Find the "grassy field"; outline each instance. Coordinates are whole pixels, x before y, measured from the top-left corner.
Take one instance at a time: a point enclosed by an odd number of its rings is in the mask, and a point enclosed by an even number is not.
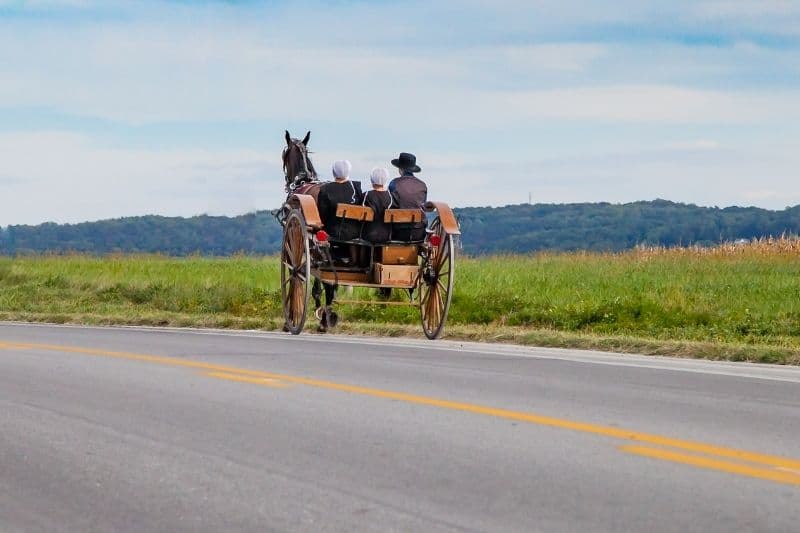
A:
[[[458,259],[455,288],[446,337],[710,358],[800,364],[800,241],[782,239],[708,249],[646,249],[617,254],[574,253]],[[133,324],[278,329],[282,324],[278,263],[275,257],[173,258],[154,256],[38,256],[0,259],[0,319],[107,324]],[[418,309],[398,306],[350,305],[341,307],[341,332],[421,336]],[[371,292],[358,290],[344,299],[374,299]],[[305,328],[313,332],[312,319]]]

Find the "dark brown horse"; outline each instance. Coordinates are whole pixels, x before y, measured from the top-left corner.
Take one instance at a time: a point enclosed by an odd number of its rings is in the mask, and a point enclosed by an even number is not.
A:
[[[286,146],[282,153],[283,168],[285,175],[285,189],[288,196],[295,194],[307,194],[312,196],[316,203],[321,183],[309,155],[307,145],[310,139],[310,130],[302,140],[292,138],[287,129],[285,133]],[[314,278],[312,292],[316,309],[315,314],[320,320],[319,331],[326,331],[330,327],[334,327],[337,321],[337,316],[331,305],[335,297],[336,285],[324,284],[326,305],[322,308],[321,297],[323,286],[319,279]],[[274,212],[282,226],[289,210],[288,202],[281,209]],[[288,331],[288,326],[284,326],[284,331]]]
[[[316,202],[320,184],[317,173],[309,156],[307,145],[310,138],[310,130],[302,140],[292,138],[288,131],[285,131],[285,139],[287,144],[282,153],[283,168],[285,175],[285,189],[288,194],[310,194]]]

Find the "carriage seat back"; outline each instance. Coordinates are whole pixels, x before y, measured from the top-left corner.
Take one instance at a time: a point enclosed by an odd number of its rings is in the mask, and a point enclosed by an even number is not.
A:
[[[422,242],[424,235],[424,224],[425,216],[422,210],[418,209],[386,209],[384,216],[384,222],[389,225],[390,230],[388,243],[417,243]]]
[[[331,237],[336,241],[362,245],[369,245],[371,244],[363,239],[363,235],[365,224],[374,220],[374,212],[371,207],[342,203],[338,203],[335,215],[339,222],[337,231],[332,231]],[[342,236],[343,227],[346,224],[348,228],[345,236]],[[357,234],[353,233],[354,230]]]
[[[337,204],[336,217],[339,218],[353,220],[361,222],[371,222],[374,218],[374,213],[371,207],[340,203]]]
[[[386,209],[384,216],[384,222],[389,224],[402,223],[419,223],[423,221],[424,217],[423,211],[418,209]]]

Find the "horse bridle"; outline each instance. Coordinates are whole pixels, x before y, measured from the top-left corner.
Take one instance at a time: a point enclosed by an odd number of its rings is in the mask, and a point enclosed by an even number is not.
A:
[[[308,155],[309,153],[307,148],[300,140],[292,139],[292,145],[300,151],[303,165],[303,171],[310,181],[313,178],[308,166]],[[286,183],[288,189],[290,184],[295,183],[300,175],[296,176],[289,176],[288,162],[289,156],[290,146],[287,146],[283,151],[282,157]]]

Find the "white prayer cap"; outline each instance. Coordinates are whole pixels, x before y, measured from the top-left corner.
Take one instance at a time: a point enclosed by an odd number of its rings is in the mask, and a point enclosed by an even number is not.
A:
[[[349,178],[352,166],[348,160],[338,160],[333,163],[332,167],[332,171],[334,178],[339,179],[345,178]]]
[[[377,167],[371,170],[370,178],[373,185],[377,185],[384,186],[388,183],[389,179],[389,174],[388,170],[384,168]]]

